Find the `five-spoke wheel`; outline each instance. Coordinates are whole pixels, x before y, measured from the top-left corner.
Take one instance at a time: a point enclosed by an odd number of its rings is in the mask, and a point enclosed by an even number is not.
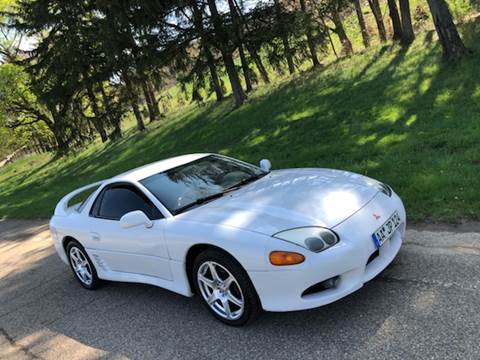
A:
[[[81,285],[88,289],[92,289],[96,288],[99,282],[94,266],[83,247],[76,241],[73,240],[68,243],[67,248],[67,252],[70,265],[76,277],[80,281]]]
[[[200,294],[204,302],[213,315],[222,321],[230,325],[242,325],[249,321],[254,319],[261,309],[260,302],[253,286],[247,274],[237,261],[227,254],[222,251],[214,249],[209,249],[199,255],[195,260],[193,272],[194,285],[198,294]]]
[[[244,310],[244,301],[241,289],[235,277],[223,266],[213,261],[207,261],[202,264],[199,269],[197,275],[197,279],[201,294],[212,310],[216,312],[220,316],[224,317],[225,319],[232,320],[238,319],[242,314]]]
[[[92,281],[92,272],[89,264],[84,254],[76,247],[72,247],[69,253],[71,264],[72,262],[73,269],[79,280],[86,285],[91,285]]]

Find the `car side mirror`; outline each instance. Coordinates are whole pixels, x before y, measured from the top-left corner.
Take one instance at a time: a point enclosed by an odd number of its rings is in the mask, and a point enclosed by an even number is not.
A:
[[[260,168],[265,171],[268,172],[270,172],[271,168],[271,162],[267,159],[262,159],[260,162]]]
[[[126,229],[134,227],[143,225],[147,228],[151,228],[153,226],[153,222],[147,217],[145,213],[139,210],[137,210],[125,214],[121,217],[120,221],[120,225],[121,227]]]

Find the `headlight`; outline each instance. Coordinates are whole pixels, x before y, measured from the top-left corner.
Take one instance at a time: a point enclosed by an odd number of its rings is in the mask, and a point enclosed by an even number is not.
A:
[[[301,227],[279,232],[273,235],[273,237],[296,244],[314,252],[321,252],[333,246],[339,242],[339,238],[337,234],[331,230],[321,227]]]

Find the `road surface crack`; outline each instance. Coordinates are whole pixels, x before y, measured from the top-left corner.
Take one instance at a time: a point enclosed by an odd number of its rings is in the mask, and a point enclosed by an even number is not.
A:
[[[17,344],[13,337],[12,337],[7,333],[5,329],[1,328],[0,329],[0,335],[4,335],[3,336],[8,342],[11,346],[17,349],[32,359],[42,359],[42,358],[36,355],[32,352],[31,353],[30,349],[19,344]]]

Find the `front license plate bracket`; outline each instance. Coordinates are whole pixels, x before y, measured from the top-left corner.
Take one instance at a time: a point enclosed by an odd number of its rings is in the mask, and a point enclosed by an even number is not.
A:
[[[400,225],[401,222],[400,217],[396,210],[375,232],[371,235],[373,242],[378,250],[387,240],[391,238]]]

